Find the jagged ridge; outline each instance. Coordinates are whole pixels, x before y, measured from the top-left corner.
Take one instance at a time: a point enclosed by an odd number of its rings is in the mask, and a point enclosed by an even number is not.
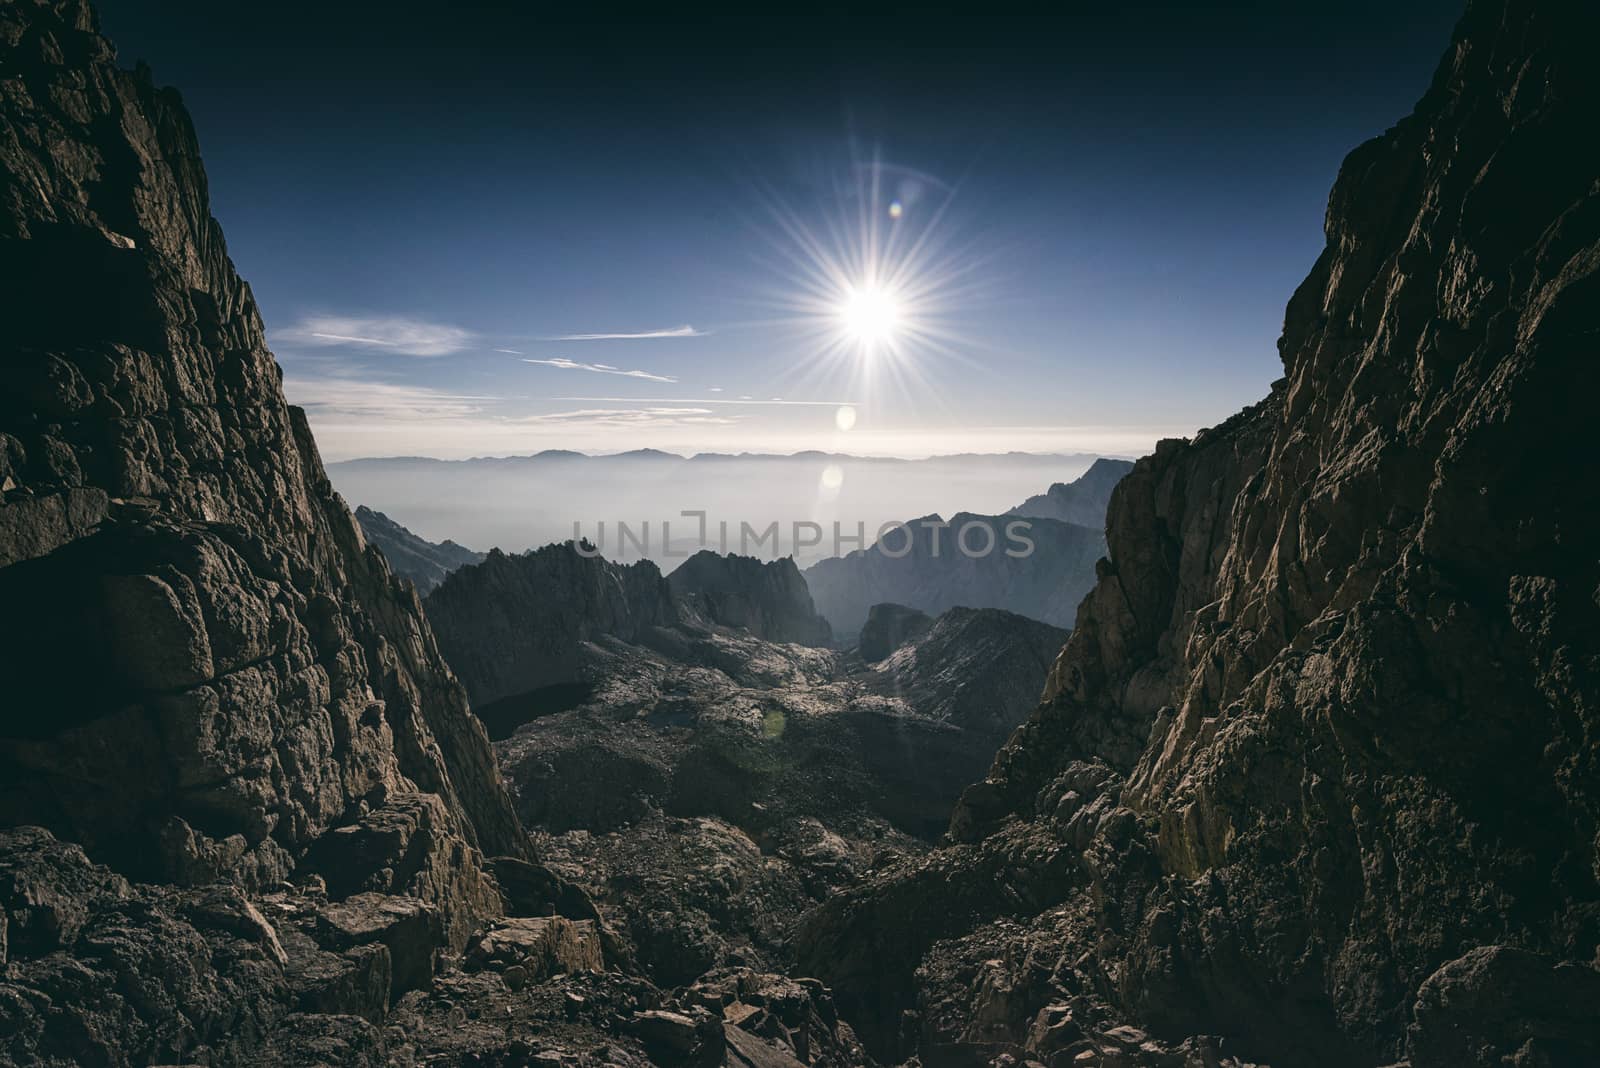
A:
[[[802,963],[833,982],[884,1051],[897,1048],[896,1032],[947,1057],[1118,1058],[1137,1063],[1212,1063],[1216,1033],[1241,1055],[1291,1065],[1570,1063],[1600,1058],[1597,857],[1600,501],[1571,433],[1586,422],[1600,292],[1600,150],[1586,133],[1600,100],[1591,51],[1595,13],[1570,4],[1474,2],[1416,114],[1349,155],[1329,200],[1327,248],[1288,306],[1281,346],[1287,376],[1267,401],[1191,442],[1164,442],[1113,494],[1108,554],[1034,717],[1001,752],[987,781],[968,790],[951,829],[965,842],[814,915]]]

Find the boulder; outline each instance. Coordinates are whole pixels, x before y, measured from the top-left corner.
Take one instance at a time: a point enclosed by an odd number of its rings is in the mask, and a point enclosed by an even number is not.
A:
[[[521,981],[538,981],[551,975],[604,970],[605,965],[600,936],[595,921],[571,921],[559,916],[506,918],[495,923],[472,944],[466,956],[467,966],[478,968],[492,967],[503,969],[515,966],[522,970]]]
[[[325,906],[316,918],[316,936],[325,949],[344,950],[375,943],[387,947],[390,960],[390,996],[426,986],[434,974],[437,953],[444,941],[442,918],[436,908],[418,899],[365,892]]]

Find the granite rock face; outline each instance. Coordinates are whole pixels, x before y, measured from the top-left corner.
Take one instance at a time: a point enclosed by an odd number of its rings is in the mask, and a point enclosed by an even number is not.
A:
[[[17,288],[8,304],[0,406],[0,600],[31,609],[5,612],[0,659],[10,690],[0,725],[0,820],[41,824],[137,875],[192,883],[222,876],[253,887],[285,877],[320,837],[390,795],[420,791],[438,796],[448,835],[497,853],[519,851],[521,839],[485,736],[438,651],[414,595],[397,583],[328,484],[302,414],[286,405],[250,291],[234,272],[208,204],[194,133],[174,91],[155,88],[147,72],[121,72],[81,3],[10,5],[0,35],[7,53],[0,168],[0,262]]]
[[[1289,304],[1280,347],[1287,375],[1266,401],[1190,441],[1164,442],[1116,487],[1108,518],[1109,553],[1034,715],[999,753],[987,780],[968,789],[951,825],[959,843],[823,906],[806,924],[802,965],[833,984],[841,1005],[881,1055],[937,1050],[953,1064],[1003,1055],[1070,1063],[1214,1063],[1216,1051],[1279,1065],[1587,1064],[1600,1052],[1595,958],[1600,936],[1600,552],[1600,484],[1585,474],[1596,336],[1600,336],[1600,145],[1587,133],[1600,106],[1593,10],[1574,5],[1483,0],[1472,3],[1416,113],[1348,156],[1329,199],[1326,249]],[[1183,1061],[1203,1040],[1214,1060]]]
[[[246,900],[322,868],[338,843],[360,840],[362,851],[338,854],[338,896],[368,891],[400,896],[433,913],[438,947],[456,944],[501,902],[480,855],[527,852],[485,732],[440,654],[411,587],[396,580],[328,483],[302,413],[286,405],[252,294],[235,273],[209,205],[194,132],[175,92],[155,87],[147,70],[121,71],[85,3],[25,0],[0,11],[0,272],[7,280],[0,380],[0,660],[8,694],[0,710],[0,826],[37,825],[0,843],[16,898],[6,906],[6,958],[26,992],[6,1002],[27,1059],[74,1032],[88,1045],[49,1056],[117,1063],[272,1047],[286,1003],[285,955]],[[329,1042],[360,1041],[361,1026],[332,1026]]]
[[[667,576],[672,593],[710,623],[742,629],[763,640],[818,646],[828,646],[832,636],[828,621],[817,614],[806,583],[792,558],[786,557],[765,563],[755,558],[702,550],[683,562]]]
[[[1070,483],[1054,483],[1045,493],[1031,497],[1008,511],[1009,515],[1054,519],[1096,529],[1103,528],[1112,492],[1121,479],[1133,469],[1133,461],[1101,458],[1096,460],[1084,474]]]
[[[362,505],[355,508],[355,516],[367,541],[380,549],[393,572],[412,581],[420,595],[425,596],[438,586],[449,573],[460,567],[482,562],[486,554],[468,549],[451,540],[437,543],[427,541],[384,514]]]

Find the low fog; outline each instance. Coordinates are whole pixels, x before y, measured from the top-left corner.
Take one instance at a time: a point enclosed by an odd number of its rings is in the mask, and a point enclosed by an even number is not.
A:
[[[706,547],[740,553],[741,523],[760,533],[777,522],[781,544],[747,542],[742,551],[765,558],[794,553],[801,565],[834,554],[833,525],[837,522],[847,538],[864,523],[868,545],[881,525],[937,513],[999,514],[1057,482],[1077,478],[1096,458],[1092,455],[1003,454],[947,456],[915,461],[814,453],[789,456],[702,454],[689,458],[651,451],[592,457],[570,452],[452,461],[418,458],[366,459],[329,464],[330,477],[349,503],[377,509],[429,541],[453,540],[474,549],[515,552],[574,537],[574,522],[583,536],[598,544],[604,522],[603,555],[625,562],[648,556],[670,571],[679,558],[663,549],[663,524],[669,524],[674,555],[700,548],[698,520],[680,515],[685,511],[706,512]],[[822,526],[821,544],[795,548],[793,524],[808,522]],[[642,543],[648,523],[648,547],[617,543],[619,521]],[[841,554],[863,546],[847,541],[838,547]],[[727,523],[727,543],[719,541],[722,523]],[[802,528],[802,542],[815,535]]]

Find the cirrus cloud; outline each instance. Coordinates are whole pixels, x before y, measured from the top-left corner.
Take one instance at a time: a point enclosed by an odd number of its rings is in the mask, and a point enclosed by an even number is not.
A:
[[[707,331],[700,331],[687,323],[676,327],[636,332],[577,333],[550,337],[541,340],[567,342],[610,340],[634,340],[699,337],[706,335]]]
[[[705,408],[671,407],[646,407],[629,409],[609,408],[592,408],[541,414],[525,417],[522,422],[569,425],[580,424],[599,427],[654,428],[681,426],[722,426],[737,423],[738,417],[720,416]]]
[[[476,336],[470,331],[459,327],[402,317],[309,316],[289,330],[274,333],[274,340],[313,346],[352,346],[381,349],[397,354],[424,357],[435,357],[453,354],[472,345]]]
[[[608,364],[579,362],[563,357],[545,359],[523,358],[525,363],[549,366],[565,370],[577,370],[642,379],[664,383],[677,383],[677,378],[660,375],[641,370],[625,370]]]

